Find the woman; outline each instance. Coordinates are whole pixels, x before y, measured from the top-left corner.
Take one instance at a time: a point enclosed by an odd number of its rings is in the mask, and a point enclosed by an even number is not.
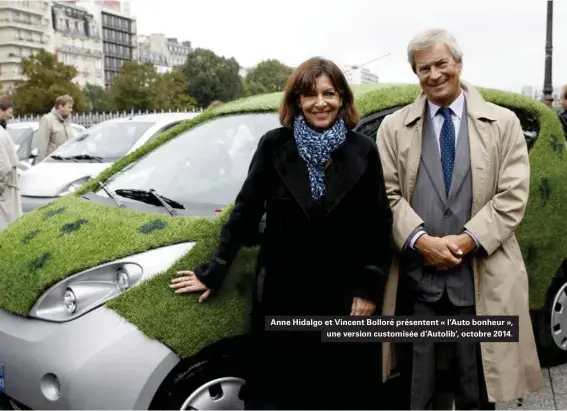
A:
[[[257,265],[258,284],[252,318],[252,333],[255,345],[253,367],[255,374],[246,382],[252,393],[249,406],[255,408],[298,409],[349,409],[378,408],[380,381],[379,345],[375,343],[322,343],[320,332],[284,332],[264,331],[264,317],[277,315],[300,316],[328,315],[333,316],[367,316],[373,314],[380,303],[391,258],[391,236],[392,216],[386,195],[381,164],[376,145],[370,138],[351,130],[360,122],[353,95],[341,70],[333,62],[320,58],[312,58],[300,65],[290,77],[285,88],[280,114],[281,127],[270,131],[261,138],[250,165],[248,175],[235,201],[234,209],[222,230],[216,254],[209,263],[193,271],[182,271],[171,286],[179,292],[204,292],[198,301],[203,301],[219,288],[239,248],[255,237],[261,217],[266,212],[266,228],[262,237]]]

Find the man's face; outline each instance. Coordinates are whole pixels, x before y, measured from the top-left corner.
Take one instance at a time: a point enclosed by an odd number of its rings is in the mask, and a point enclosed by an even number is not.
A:
[[[462,63],[455,61],[448,47],[444,44],[438,44],[426,50],[417,51],[414,56],[415,65],[415,69],[421,86],[428,99],[434,103],[443,106],[449,105],[460,95],[460,75],[462,68]]]
[[[10,120],[13,116],[13,108],[11,107],[5,110],[0,110],[0,120],[6,120],[6,121]]]
[[[60,105],[58,110],[60,114],[63,118],[67,118],[72,113],[73,109],[73,103],[67,103],[64,105]]]

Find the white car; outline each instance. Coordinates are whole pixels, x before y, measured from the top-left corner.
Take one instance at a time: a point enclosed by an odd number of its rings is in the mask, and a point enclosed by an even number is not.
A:
[[[26,170],[33,166],[37,155],[38,145],[37,139],[39,127],[39,122],[19,122],[15,123],[8,123],[6,130],[10,135],[14,142],[20,162],[19,163],[19,171],[21,172]],[[86,127],[79,124],[74,123],[71,125],[74,137],[86,130]]]
[[[195,117],[198,113],[161,113],[157,114],[138,115],[105,121],[92,126],[57,149],[41,162],[21,174],[20,185],[23,211],[28,212],[36,209],[54,200],[75,190],[118,160],[169,129],[185,120]]]

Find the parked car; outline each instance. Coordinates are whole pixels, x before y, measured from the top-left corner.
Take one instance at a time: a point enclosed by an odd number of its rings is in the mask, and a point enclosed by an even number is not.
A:
[[[0,384],[14,405],[44,409],[242,409],[242,389],[245,385],[246,353],[244,345],[256,249],[253,242],[240,252],[222,289],[205,304],[197,304],[198,294],[181,296],[172,292],[168,284],[178,269],[188,269],[208,260],[216,244],[218,233],[245,178],[249,162],[261,135],[279,125],[276,111],[282,94],[276,93],[225,104],[185,123],[118,161],[75,192],[18,219],[0,235],[0,275]],[[567,247],[562,239],[567,231],[567,204],[565,143],[557,117],[544,105],[532,99],[513,93],[482,89],[487,100],[513,110],[520,119],[530,149],[532,191],[526,215],[518,234],[529,274],[530,300],[541,358],[561,357],[567,348],[567,277],[564,270]],[[355,98],[363,114],[358,130],[374,139],[384,117],[414,101],[419,89],[416,85],[376,86],[355,88]]]
[[[138,115],[110,120],[94,125],[58,148],[40,163],[22,173],[20,185],[23,211],[29,212],[73,191],[97,175],[114,162],[183,121],[195,117],[198,113],[161,113],[157,114]]]
[[[19,170],[24,171],[33,166],[38,153],[38,143],[37,139],[39,127],[39,122],[21,122],[13,123],[9,122],[6,129],[11,136],[14,142],[20,162],[19,165]],[[86,128],[79,124],[74,123],[71,125],[74,137],[86,130]]]

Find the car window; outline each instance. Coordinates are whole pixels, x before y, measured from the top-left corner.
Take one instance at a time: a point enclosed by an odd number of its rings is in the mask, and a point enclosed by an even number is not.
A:
[[[19,160],[25,160],[29,158],[31,153],[32,148],[32,144],[33,128],[14,128],[8,127],[6,130],[11,136],[15,146],[17,154]]]
[[[120,189],[139,189],[148,190],[152,188],[164,196],[183,203],[195,203],[217,205],[226,205],[233,201],[246,178],[250,162],[260,139],[266,132],[280,126],[277,112],[267,114],[254,114],[234,115],[217,118],[199,125],[181,134],[174,139],[151,152],[116,175],[108,181],[107,188],[113,191]]]
[[[65,157],[71,156],[86,155],[101,157],[105,159],[115,160],[126,155],[135,142],[151,127],[156,123],[152,122],[144,122],[127,121],[123,122],[111,122],[101,123],[88,129],[63,145],[52,154]]]
[[[158,137],[165,132],[171,128],[179,124],[182,121],[175,121],[175,122],[168,124],[164,126],[154,133],[148,140],[149,141],[150,141]]]
[[[539,136],[539,123],[535,114],[523,109],[507,107],[514,112],[519,119],[521,124],[528,147],[528,151],[532,148],[536,141]]]
[[[8,127],[6,130],[10,136],[11,136],[14,143],[15,144],[19,145],[25,139],[29,136],[29,134],[33,132],[33,129],[30,127],[20,128],[16,128]]]

